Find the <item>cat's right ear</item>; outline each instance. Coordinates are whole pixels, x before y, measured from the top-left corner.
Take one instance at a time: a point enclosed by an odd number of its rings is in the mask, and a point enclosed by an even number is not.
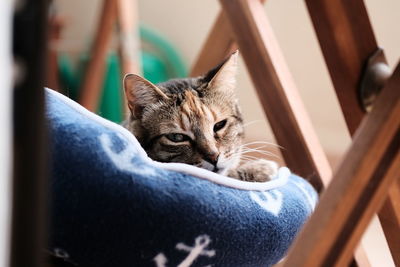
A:
[[[233,92],[235,88],[236,82],[236,78],[238,62],[238,50],[229,57],[226,60],[203,76],[203,82],[208,83],[209,87],[214,90],[222,90],[225,92],[229,91]]]
[[[134,118],[141,119],[144,107],[150,104],[156,103],[160,100],[164,99],[168,99],[168,96],[164,93],[155,85],[149,81],[137,75],[133,74],[126,74],[123,80],[124,91],[128,106]]]

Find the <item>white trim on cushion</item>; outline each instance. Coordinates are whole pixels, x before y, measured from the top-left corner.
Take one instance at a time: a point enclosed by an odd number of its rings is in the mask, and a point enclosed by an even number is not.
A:
[[[291,173],[287,167],[280,167],[277,177],[267,182],[247,182],[228,177],[203,169],[191,165],[180,163],[163,163],[154,161],[148,157],[145,151],[135,137],[126,129],[120,125],[103,118],[92,112],[86,109],[82,106],[69,98],[55,91],[48,88],[45,88],[48,92],[61,99],[69,106],[90,119],[93,120],[106,127],[121,134],[136,146],[141,156],[150,164],[156,167],[168,170],[180,172],[211,181],[217,184],[238,189],[257,191],[264,191],[276,188],[286,184]]]

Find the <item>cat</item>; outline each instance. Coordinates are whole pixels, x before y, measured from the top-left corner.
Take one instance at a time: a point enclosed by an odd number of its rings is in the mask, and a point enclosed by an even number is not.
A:
[[[244,181],[262,182],[267,181],[276,175],[278,167],[276,162],[263,159],[245,161],[241,159],[243,147],[244,129],[242,116],[235,93],[238,52],[235,52],[223,62],[204,75],[192,78],[175,79],[155,85],[149,81],[135,74],[127,74],[123,80],[125,95],[130,112],[127,119],[121,124],[134,134],[151,159],[162,162],[177,162],[189,164]]]

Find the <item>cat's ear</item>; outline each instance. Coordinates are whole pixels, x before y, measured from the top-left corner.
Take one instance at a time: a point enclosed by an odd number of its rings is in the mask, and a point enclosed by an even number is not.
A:
[[[222,63],[215,68],[211,70],[204,76],[203,80],[209,84],[209,88],[214,90],[218,90],[220,89],[225,91],[228,90],[234,90],[236,85],[236,78],[238,62],[238,51],[236,51],[228,58]]]
[[[124,90],[128,105],[129,108],[132,114],[135,118],[141,118],[143,110],[146,105],[152,104],[164,99],[168,99],[168,96],[164,93],[155,85],[149,81],[137,75],[133,74],[128,74],[124,76],[123,82]]]

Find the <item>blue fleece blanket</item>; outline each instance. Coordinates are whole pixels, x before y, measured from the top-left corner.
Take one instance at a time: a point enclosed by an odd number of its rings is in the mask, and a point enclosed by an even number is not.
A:
[[[316,193],[310,185],[300,177],[291,174],[287,168],[281,168],[277,177],[272,182],[260,183],[242,182],[185,164],[157,163],[149,159],[133,135],[121,127],[103,119],[56,92],[46,89],[47,117],[50,133],[52,162],[51,181],[51,230],[48,250],[56,256],[62,258],[73,266],[118,267],[149,266],[159,267],[216,266],[270,266],[282,258],[301,227],[314,208],[317,198]]]

